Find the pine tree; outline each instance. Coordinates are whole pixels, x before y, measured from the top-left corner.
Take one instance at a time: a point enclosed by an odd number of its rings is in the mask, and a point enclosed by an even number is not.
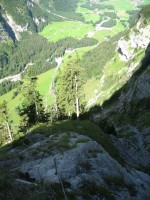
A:
[[[79,66],[79,60],[77,59],[74,61],[69,62],[67,66],[62,69],[59,74],[56,84],[56,98],[59,115],[61,118],[65,116],[71,117],[75,114],[77,119],[78,118],[79,118],[80,113],[83,111],[84,105],[84,97],[83,84],[82,71]]]
[[[21,129],[27,129],[33,125],[40,122],[44,122],[48,121],[49,116],[48,113],[45,113],[43,105],[42,99],[39,93],[36,89],[36,84],[37,78],[35,77],[31,77],[29,81],[29,82],[30,83],[23,87],[23,94],[25,98],[23,102],[21,109],[20,107],[20,111],[19,115],[21,116],[21,123],[20,125]]]

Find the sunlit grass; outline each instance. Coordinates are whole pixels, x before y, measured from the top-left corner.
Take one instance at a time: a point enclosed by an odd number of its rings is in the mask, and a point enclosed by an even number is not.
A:
[[[77,39],[81,39],[90,31],[94,30],[94,28],[92,24],[85,24],[80,22],[74,21],[65,21],[61,22],[53,22],[45,27],[41,33],[40,34],[44,37],[51,41],[55,42],[61,39],[68,37],[72,37]]]

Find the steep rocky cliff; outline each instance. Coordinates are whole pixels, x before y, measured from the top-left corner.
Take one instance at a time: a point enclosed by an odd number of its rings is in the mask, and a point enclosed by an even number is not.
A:
[[[14,179],[10,191],[16,188],[20,189],[26,186],[29,192],[30,185],[37,183],[39,188],[42,180],[49,185],[49,198],[57,196],[52,193],[50,184],[57,184],[64,187],[68,199],[94,199],[123,200],[127,199],[130,200],[134,199],[139,200],[149,198],[149,193],[150,179],[148,175],[138,170],[132,168],[127,165],[121,165],[118,161],[111,157],[109,153],[102,147],[102,145],[88,137],[72,132],[58,134],[46,137],[42,134],[33,134],[26,136],[30,141],[30,146],[28,143],[28,147],[17,147],[9,152],[9,156],[14,157],[6,162],[0,162],[0,168],[10,168],[10,174],[13,174]],[[36,195],[36,192],[30,194],[34,199]],[[74,197],[70,196],[74,192]],[[40,189],[42,194],[44,192]],[[60,191],[57,189],[56,193]],[[84,128],[81,125],[80,128]],[[0,197],[4,197],[1,194]]]
[[[115,92],[115,94],[101,106],[101,111],[93,114],[92,119],[96,122],[109,134],[114,134],[117,136],[111,136],[113,143],[118,150],[119,154],[125,161],[129,166],[136,168],[145,172],[149,174],[150,156],[150,125],[149,121],[150,117],[150,89],[149,91],[150,85],[150,40],[149,35],[150,29],[149,22],[149,18],[144,18],[141,12],[140,17],[137,22],[135,26],[128,33],[128,37],[124,37],[117,43],[122,52],[119,51],[121,57],[125,55],[127,61],[133,60],[133,58],[136,59],[136,55],[143,49],[145,50],[145,54],[143,58],[141,56],[141,61],[133,71],[132,75],[125,85],[123,85],[121,89]],[[132,69],[132,61],[130,66]],[[136,32],[134,31],[136,26]]]
[[[136,54],[136,53],[142,49],[146,49],[150,41],[150,29],[149,20],[144,17],[141,12],[141,14],[139,14],[139,17],[137,21],[135,26],[127,31],[129,32],[127,34],[126,32],[126,37],[121,38],[118,43],[118,50],[120,58],[124,61],[128,61],[132,59]]]
[[[50,17],[49,19],[50,13],[47,12],[45,8],[45,5],[42,4],[43,1],[35,0],[27,0],[29,1],[24,0],[18,1],[20,2],[14,1],[10,4],[11,3],[7,0],[6,1],[0,0],[0,13],[3,19],[3,21],[5,21],[9,27],[9,29],[5,29],[5,27],[2,28],[5,30],[6,34],[10,34],[10,29],[13,33],[15,38],[12,39],[19,40],[20,40],[21,36],[21,33],[26,32],[32,33],[33,32],[37,32],[42,29],[44,25],[51,21]],[[48,1],[44,1],[45,4]]]
[[[11,40],[15,39],[15,35],[12,29],[9,25],[5,19],[0,12],[0,43],[4,43],[10,40]]]

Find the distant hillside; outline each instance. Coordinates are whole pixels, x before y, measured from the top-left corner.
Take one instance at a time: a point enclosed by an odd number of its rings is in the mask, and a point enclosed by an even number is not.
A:
[[[133,2],[129,0],[121,3],[117,0],[115,4],[113,1],[100,1],[84,0],[86,1],[80,0],[45,0],[14,0],[10,2],[9,0],[0,0],[0,26],[3,31],[3,35],[1,36],[4,40],[4,31],[7,39],[7,33],[11,39],[15,39],[19,40],[23,32],[40,32],[45,26],[51,22],[69,20],[74,20],[86,22],[94,22],[94,18],[101,22],[106,16],[111,18],[110,22],[105,23],[105,27],[110,27],[118,24],[115,21],[122,17],[120,25],[119,23],[118,25],[121,31],[124,25],[126,27],[128,23],[138,11],[137,4],[135,7]],[[137,1],[139,6],[144,3],[140,1]],[[125,9],[126,10],[122,13],[121,9]],[[117,4],[121,4],[117,6]]]
[[[0,4],[1,14],[3,16],[3,20],[7,21],[8,24],[15,34],[17,40],[18,39],[21,32],[31,31],[33,32],[37,32],[41,30],[48,22],[55,21],[60,21],[61,19],[55,15],[54,15],[49,11],[65,11],[70,12],[75,10],[78,0],[70,0],[72,1],[66,0],[59,1],[57,0],[53,1],[53,0],[50,1],[46,0],[32,0],[26,1],[28,0],[23,0],[19,1],[15,0],[10,3],[10,1],[8,0],[0,0]],[[4,29],[7,31],[8,29],[6,30],[4,25]]]
[[[60,11],[67,11],[67,12],[71,11],[75,11],[77,6],[77,2],[78,4],[79,0],[60,0],[62,1],[58,0],[50,0],[50,3],[48,0],[49,4],[49,7],[51,7],[55,10]]]

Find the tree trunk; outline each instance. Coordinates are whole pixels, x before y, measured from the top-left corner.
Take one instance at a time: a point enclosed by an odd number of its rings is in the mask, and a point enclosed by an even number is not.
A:
[[[79,104],[78,91],[78,87],[77,76],[75,74],[75,78],[76,92],[76,112],[77,120],[79,117]]]
[[[10,128],[8,121],[6,121],[7,129],[10,140],[11,143],[12,141],[12,136]]]
[[[55,101],[55,107],[56,115],[57,121],[59,117],[58,113],[58,110],[57,99]]]
[[[46,98],[45,102],[46,100],[45,107],[45,114],[47,112],[48,106],[48,94],[47,93]]]
[[[36,113],[38,117],[39,111],[38,113],[38,108],[37,103],[35,91],[34,91],[35,103]]]
[[[71,114],[69,110],[68,115],[69,120],[71,118]]]

